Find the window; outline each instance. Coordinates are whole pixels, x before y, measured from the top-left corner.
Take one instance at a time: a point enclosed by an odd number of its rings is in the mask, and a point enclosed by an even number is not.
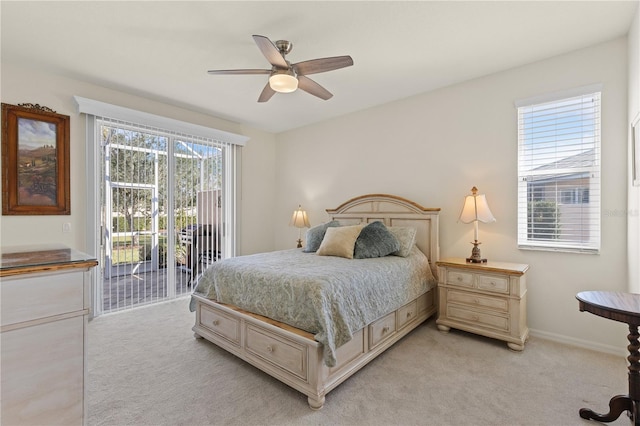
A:
[[[601,151],[600,128],[600,87],[588,87],[558,96],[525,100],[516,103],[518,111],[518,244],[519,248],[597,253],[600,247],[600,155]]]
[[[87,250],[98,257],[100,267],[92,271],[92,314],[98,315],[189,294],[195,279],[207,266],[218,259],[234,256],[237,248],[236,221],[240,151],[247,137],[82,98],[76,97],[80,112],[87,114]]]

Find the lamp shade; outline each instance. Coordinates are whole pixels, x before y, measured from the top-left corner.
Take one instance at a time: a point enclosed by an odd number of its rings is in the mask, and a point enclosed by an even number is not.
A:
[[[485,194],[477,195],[477,187],[472,187],[472,195],[467,195],[465,198],[463,207],[458,220],[464,223],[471,223],[475,221],[479,221],[485,223],[495,222],[496,220],[491,211],[487,202]]]
[[[289,226],[293,226],[299,228],[311,227],[307,215],[306,211],[302,210],[300,205],[293,213]]]

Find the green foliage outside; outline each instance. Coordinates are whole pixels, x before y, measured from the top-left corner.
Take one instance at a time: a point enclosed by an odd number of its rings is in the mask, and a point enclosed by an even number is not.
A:
[[[152,260],[153,244],[152,234],[144,234],[140,235],[133,235],[113,237],[112,264],[134,263]],[[160,235],[158,241],[159,263],[160,267],[165,267],[167,262],[167,235]],[[178,246],[175,253],[179,253],[180,248]]]
[[[134,232],[151,231],[151,218],[139,217],[129,218],[120,216],[120,217],[112,217],[112,232]],[[175,216],[175,229],[180,230],[192,224],[196,224],[196,217],[192,215],[180,214]],[[159,229],[163,230],[167,229],[167,216],[161,216],[158,218],[159,222]]]
[[[528,203],[528,239],[557,239],[560,232],[560,213],[556,203],[552,201],[534,201]]]

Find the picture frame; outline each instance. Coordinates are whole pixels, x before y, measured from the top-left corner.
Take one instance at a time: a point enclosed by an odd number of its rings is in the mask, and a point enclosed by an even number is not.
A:
[[[638,113],[631,123],[632,165],[632,186],[640,186],[640,113]]]
[[[70,215],[70,117],[57,113],[49,108],[35,104],[25,104],[13,105],[2,103],[2,215]]]

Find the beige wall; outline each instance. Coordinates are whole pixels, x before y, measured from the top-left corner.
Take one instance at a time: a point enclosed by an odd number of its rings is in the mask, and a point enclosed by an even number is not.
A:
[[[265,133],[233,123],[142,98],[2,62],[1,85],[2,102],[15,104],[25,102],[39,103],[71,116],[71,216],[23,217],[0,217],[1,246],[59,242],[84,250],[86,216],[84,198],[85,154],[84,119],[75,113],[73,94],[250,136],[242,156],[240,252],[244,254],[294,247],[298,231],[287,226],[292,212],[300,203],[308,211],[312,225],[326,220],[325,208],[333,207],[354,196],[373,192],[397,194],[428,206],[442,207],[441,256],[468,256],[473,227],[455,222],[464,196],[474,184],[486,195],[498,222],[479,226],[483,254],[490,259],[529,263],[529,324],[535,334],[624,353],[626,327],[578,311],[574,294],[585,289],[627,290],[627,171],[628,105],[627,83],[639,85],[628,76],[627,58],[634,60],[637,71],[637,39],[633,53],[623,38],[525,66],[277,135]],[[596,256],[517,250],[516,245],[516,112],[513,102],[517,99],[599,82],[603,84],[603,227],[602,253]],[[62,223],[71,222],[72,233],[62,234]]]
[[[627,211],[628,223],[628,246],[629,290],[640,294],[640,187],[629,184],[628,188],[628,207]],[[628,75],[629,79],[628,114],[629,124],[640,112],[640,2],[628,36]],[[628,182],[631,182],[632,170],[630,160],[628,168],[629,177]],[[631,144],[629,143],[628,153],[631,157]],[[629,133],[629,141],[631,141],[631,136]]]
[[[242,176],[243,190],[241,196],[241,218],[244,225],[239,244],[241,253],[269,250],[273,247],[273,229],[264,223],[273,223],[275,171],[275,139],[274,135],[248,128],[235,123],[149,100],[43,72],[2,63],[0,88],[3,103],[15,104],[22,103],[38,103],[71,117],[70,153],[71,173],[71,216],[0,216],[0,243],[1,247],[49,243],[60,243],[85,251],[86,206],[85,199],[86,152],[85,118],[77,113],[73,96],[76,95],[210,127],[251,137],[242,151],[243,172]],[[71,223],[71,233],[62,233],[63,223]]]
[[[475,184],[486,196],[498,222],[479,225],[482,254],[490,259],[530,264],[528,303],[529,326],[539,335],[586,345],[595,342],[603,349],[623,353],[627,343],[624,325],[579,312],[575,296],[579,291],[592,289],[624,291],[627,287],[626,209],[627,153],[627,51],[626,37],[614,41],[467,82],[278,135],[277,209],[276,248],[293,247],[297,233],[285,224],[293,209],[300,203],[307,209],[313,226],[327,219],[324,209],[335,207],[349,198],[367,193],[389,193],[405,197],[429,207],[441,207],[441,256],[467,257],[471,251],[472,226],[456,222],[463,198]],[[603,83],[602,106],[602,249],[599,255],[560,253],[519,250],[516,245],[517,139],[515,100],[595,83]]]

